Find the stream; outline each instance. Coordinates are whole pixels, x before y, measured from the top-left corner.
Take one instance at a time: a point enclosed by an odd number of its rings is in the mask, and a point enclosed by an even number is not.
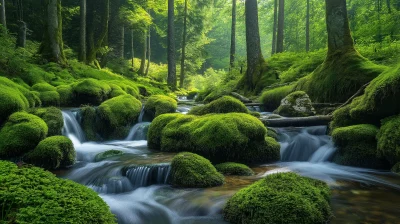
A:
[[[139,123],[133,126],[129,134],[125,139],[107,142],[86,142],[84,133],[79,124],[79,110],[63,110],[64,124],[63,134],[73,141],[77,154],[77,162],[71,169],[57,172],[58,176],[80,183],[96,191],[110,207],[120,223],[151,224],[175,224],[226,223],[223,219],[221,211],[225,203],[235,192],[267,175],[279,172],[288,172],[293,171],[302,175],[326,181],[332,189],[331,205],[334,215],[330,223],[399,223],[400,205],[400,177],[390,172],[342,166],[329,162],[336,149],[327,133],[327,127],[322,126],[298,128],[281,128],[277,129],[281,146],[281,161],[273,164],[264,164],[252,167],[256,175],[249,177],[227,176],[223,186],[205,189],[179,189],[173,188],[167,184],[170,170],[170,162],[175,154],[154,151],[147,148],[146,134],[150,123],[142,121],[143,115],[139,119]],[[95,160],[96,154],[112,149],[122,150],[125,154],[97,162]],[[177,112],[185,114],[190,110],[191,105],[179,105]],[[259,112],[261,108],[248,108]]]

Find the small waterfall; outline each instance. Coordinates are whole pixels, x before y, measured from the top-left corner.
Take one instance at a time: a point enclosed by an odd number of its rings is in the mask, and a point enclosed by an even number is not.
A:
[[[83,131],[80,126],[79,122],[77,120],[77,112],[73,111],[62,111],[63,121],[64,119],[64,124],[62,132],[64,136],[66,136],[71,139],[74,144],[74,145],[78,145],[85,141],[85,135]]]
[[[145,113],[145,109],[144,111],[145,106],[143,104],[139,117],[138,118],[138,122],[141,123],[143,122],[143,118]]]
[[[143,187],[152,185],[167,184],[170,172],[170,168],[171,169],[169,164],[157,164],[155,165],[133,166],[126,168],[125,176],[130,180],[134,188]]]
[[[176,112],[179,113],[183,114],[187,114],[191,109],[193,106],[187,105],[178,105]]]
[[[133,126],[130,131],[127,138],[124,140],[129,141],[146,140],[147,140],[147,135],[148,129],[151,123],[149,122],[140,122]]]
[[[187,101],[187,99],[188,101],[187,96],[177,96],[178,101]]]

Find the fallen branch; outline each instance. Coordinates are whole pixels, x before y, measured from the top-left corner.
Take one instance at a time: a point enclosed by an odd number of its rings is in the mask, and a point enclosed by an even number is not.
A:
[[[332,120],[332,116],[328,115],[322,115],[318,116],[304,117],[289,118],[269,119],[262,118],[260,119],[264,124],[265,126],[270,127],[304,127],[313,126],[328,125],[331,120]]]
[[[369,81],[368,83],[364,84],[357,92],[344,103],[335,109],[336,110],[341,108],[351,103],[353,99],[363,94],[365,89],[370,83]],[[331,114],[334,112],[330,113]]]

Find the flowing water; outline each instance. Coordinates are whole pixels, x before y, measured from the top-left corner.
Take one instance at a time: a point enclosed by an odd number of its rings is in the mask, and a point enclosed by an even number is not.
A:
[[[63,133],[72,139],[77,152],[77,163],[70,169],[59,174],[59,176],[70,179],[87,186],[98,192],[117,217],[119,223],[133,223],[158,224],[171,223],[175,224],[225,223],[221,214],[222,209],[227,199],[240,189],[267,175],[278,172],[287,172],[291,171],[327,182],[332,187],[332,196],[331,203],[335,216],[330,223],[399,223],[400,202],[400,178],[388,172],[358,168],[341,166],[329,162],[336,149],[327,133],[326,127],[286,128],[277,129],[280,138],[282,162],[252,167],[257,175],[249,177],[226,176],[226,182],[223,186],[206,189],[175,189],[167,184],[170,170],[170,162],[175,154],[156,152],[147,148],[146,134],[150,122],[141,122],[134,126],[125,140],[119,140],[107,142],[86,142],[83,132],[79,125],[78,112],[64,111],[63,114],[65,123]],[[95,158],[97,154],[112,149],[122,150],[125,154],[97,162]],[[191,106],[181,106],[177,109],[182,113],[187,113]]]

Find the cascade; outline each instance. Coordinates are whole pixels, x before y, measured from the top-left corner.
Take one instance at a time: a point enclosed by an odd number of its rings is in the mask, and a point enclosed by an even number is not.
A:
[[[85,135],[77,119],[77,111],[62,111],[63,121],[64,119],[64,124],[62,132],[63,135],[71,139],[74,144],[74,145],[78,145],[86,141],[85,139]]]
[[[148,129],[151,123],[149,122],[142,122],[135,124],[131,129],[127,138],[124,140],[129,141],[146,140],[147,140],[147,135]]]

